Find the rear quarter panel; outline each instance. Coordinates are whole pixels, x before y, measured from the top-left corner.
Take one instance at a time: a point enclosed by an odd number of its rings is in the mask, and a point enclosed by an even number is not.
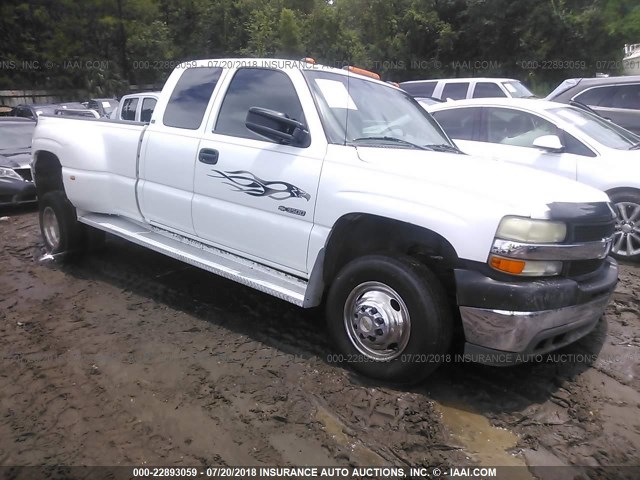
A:
[[[145,126],[138,123],[68,117],[41,117],[34,132],[32,149],[36,163],[41,152],[51,152],[58,158],[62,167],[63,182],[67,196],[76,208],[87,211],[122,215],[130,218],[141,219],[136,200],[135,187],[137,176],[137,161],[139,142]]]

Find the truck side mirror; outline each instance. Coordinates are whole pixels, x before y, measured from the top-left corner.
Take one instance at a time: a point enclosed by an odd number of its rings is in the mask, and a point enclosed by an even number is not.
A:
[[[561,142],[559,137],[556,135],[546,135],[536,138],[533,142],[533,146],[540,149],[551,152],[555,153],[559,153],[563,151],[564,147]]]
[[[289,145],[306,148],[310,145],[310,135],[305,125],[297,120],[292,119],[284,113],[258,107],[251,107],[247,113],[245,125],[250,130],[265,138],[280,144]]]

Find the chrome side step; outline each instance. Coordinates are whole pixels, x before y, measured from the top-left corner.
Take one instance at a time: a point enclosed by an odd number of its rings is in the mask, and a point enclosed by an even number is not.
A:
[[[307,281],[199,242],[155,227],[144,226],[117,216],[88,213],[78,217],[79,221],[90,226],[104,231],[168,256],[271,295],[299,306],[303,306],[307,285]]]

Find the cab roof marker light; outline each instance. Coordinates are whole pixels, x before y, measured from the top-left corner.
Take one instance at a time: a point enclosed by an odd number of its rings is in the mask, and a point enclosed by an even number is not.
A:
[[[379,80],[381,79],[380,75],[377,74],[373,72],[360,68],[353,66],[344,66],[343,69],[355,74],[366,76],[374,79]]]
[[[302,58],[301,61],[302,62],[310,64],[316,64],[316,60],[314,58],[310,57],[304,57],[306,58]]]

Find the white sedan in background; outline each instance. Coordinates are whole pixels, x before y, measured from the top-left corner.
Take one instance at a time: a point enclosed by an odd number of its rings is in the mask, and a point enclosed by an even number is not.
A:
[[[612,252],[619,258],[640,259],[640,137],[582,108],[548,101],[529,99],[479,99],[457,101],[437,104],[426,107],[463,152],[470,154],[523,165],[561,175],[595,187],[606,192],[616,207],[618,219]]]

